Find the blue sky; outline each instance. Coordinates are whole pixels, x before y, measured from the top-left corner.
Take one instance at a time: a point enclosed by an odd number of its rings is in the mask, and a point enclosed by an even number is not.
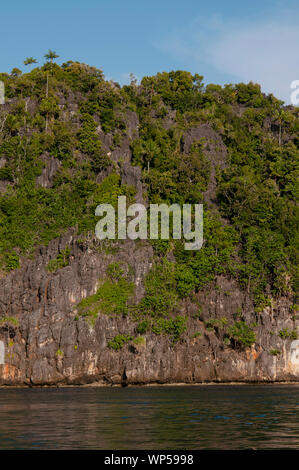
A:
[[[43,63],[43,55],[50,47],[60,55],[59,63],[69,60],[77,60],[103,69],[106,77],[122,83],[128,82],[129,73],[133,73],[138,77],[176,69],[184,69],[204,75],[206,83],[225,83],[252,80],[261,84],[264,91],[273,93],[288,102],[291,81],[299,79],[299,0],[276,1],[272,0],[212,1],[188,0],[52,0],[48,2],[39,0],[14,0],[1,4],[0,19],[0,70],[9,73],[14,66],[24,70],[23,62],[26,56],[33,56]]]

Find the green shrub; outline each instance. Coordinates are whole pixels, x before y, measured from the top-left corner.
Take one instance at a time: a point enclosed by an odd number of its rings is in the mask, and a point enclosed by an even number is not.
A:
[[[123,348],[124,345],[130,341],[134,340],[132,339],[134,338],[130,335],[126,335],[121,334],[117,335],[111,340],[109,341],[108,342],[107,344],[110,349],[115,349],[113,350],[118,351]]]
[[[5,255],[6,262],[6,270],[9,271],[16,269],[20,267],[20,260],[18,254],[15,252],[11,252]]]
[[[277,349],[271,349],[270,352],[271,355],[276,356],[281,354],[281,351]]]
[[[257,294],[255,297],[255,311],[258,313],[263,311],[266,307],[271,306],[272,303],[270,298],[267,296],[263,294]]]
[[[125,275],[127,266],[126,267],[125,263],[119,262],[112,262],[114,263],[110,263],[107,269],[107,274],[112,281],[119,281]]]
[[[251,346],[256,340],[256,336],[253,330],[243,321],[239,321],[234,323],[235,324],[231,326],[227,329],[227,333],[235,342],[239,343],[244,346],[247,347]]]
[[[138,324],[136,328],[137,333],[142,334],[146,333],[150,328],[151,326],[151,322],[149,320],[145,319]]]
[[[202,333],[200,332],[195,332],[192,336],[192,338],[196,338],[202,336]]]
[[[66,247],[65,249],[60,251],[60,252],[56,258],[49,261],[46,268],[48,272],[54,272],[58,270],[69,265],[70,252],[70,248]]]
[[[157,335],[164,334],[169,335],[174,343],[178,341],[183,333],[187,330],[187,317],[180,316],[178,315],[177,317],[168,319],[160,318],[153,320],[152,325],[152,332]]]
[[[140,314],[144,316],[161,317],[166,317],[176,306],[178,299],[175,276],[174,265],[166,260],[162,260],[161,262],[157,263],[147,276],[145,282],[145,286],[146,292],[144,297],[139,304],[138,307]]]
[[[283,340],[289,339],[296,340],[298,337],[297,331],[295,330],[290,331],[286,328],[281,330],[280,329],[279,334],[280,338],[285,339]]]
[[[176,267],[175,272],[175,277],[177,284],[177,291],[180,297],[183,298],[187,297],[190,292],[195,288],[196,284],[196,279],[193,272],[192,268],[188,266],[184,265],[179,265],[179,263]]]
[[[5,166],[1,168],[0,169],[0,180],[6,180],[11,182],[13,181],[13,177],[12,168],[9,167],[9,166]]]
[[[223,318],[211,318],[205,321],[204,322],[206,327],[209,328],[216,329],[214,328],[224,329],[225,327],[228,323],[228,321],[226,317],[221,317]]]
[[[129,282],[122,278],[121,277],[117,283],[110,280],[103,281],[95,294],[84,299],[78,304],[78,311],[80,315],[90,320],[93,325],[99,313],[102,313],[111,316],[120,316],[118,315],[126,316],[128,313],[128,301],[134,290],[134,284]]]

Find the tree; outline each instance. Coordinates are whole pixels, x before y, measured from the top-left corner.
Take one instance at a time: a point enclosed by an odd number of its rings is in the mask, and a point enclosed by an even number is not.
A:
[[[130,85],[132,86],[136,86],[138,81],[138,78],[132,73],[129,74],[130,81]]]
[[[158,154],[160,149],[159,150],[159,146],[153,140],[149,140],[145,142],[144,147],[144,153],[145,151],[144,159],[147,163],[147,170],[149,173],[150,164]]]
[[[24,64],[25,66],[35,64],[37,63],[37,60],[35,58],[31,57],[27,57],[24,61]]]
[[[282,136],[282,128],[284,124],[289,123],[293,120],[293,116],[285,110],[283,109],[278,109],[274,114],[274,118],[278,121],[279,125],[279,136],[278,138],[279,142],[279,146],[281,146],[282,140],[281,142]]]
[[[58,116],[59,112],[59,108],[57,104],[56,99],[52,96],[48,97],[48,96],[44,99],[42,99],[39,109],[41,114],[46,116],[46,120],[45,131],[47,134],[48,130],[48,122],[49,116],[52,117]]]
[[[51,64],[53,64],[53,60],[59,57],[60,56],[56,54],[56,52],[49,49],[48,51],[49,52],[44,55],[44,57],[45,57],[47,61],[51,61]]]
[[[22,75],[22,71],[21,70],[17,68],[13,68],[11,72],[11,76],[14,78],[17,78]]]
[[[47,53],[43,56],[45,57],[47,61],[51,61],[51,69],[52,71],[53,61],[53,60],[59,57],[59,56],[56,52],[49,49]],[[49,74],[47,69],[46,80],[46,101],[48,100],[49,92]],[[46,115],[46,133],[48,129],[48,112]]]

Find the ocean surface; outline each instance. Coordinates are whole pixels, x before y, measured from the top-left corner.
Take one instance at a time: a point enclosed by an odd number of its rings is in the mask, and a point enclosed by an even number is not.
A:
[[[205,385],[203,386],[169,386],[110,388],[94,387],[78,388],[68,388],[0,389],[0,449],[104,449],[115,450],[126,449],[130,450],[145,449],[268,449],[299,449],[299,385],[245,385],[239,386]]]

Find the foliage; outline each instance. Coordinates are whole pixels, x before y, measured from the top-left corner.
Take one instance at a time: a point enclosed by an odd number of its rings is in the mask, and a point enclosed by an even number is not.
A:
[[[151,327],[151,323],[149,319],[144,319],[146,320],[142,320],[137,326],[136,329],[137,333],[142,334],[146,333],[150,328]]]
[[[181,336],[187,329],[187,318],[183,316],[179,315],[174,318],[164,319],[166,318],[158,318],[153,321],[152,326],[152,332],[157,335],[162,334],[169,335],[173,343],[175,343],[179,340]]]
[[[281,353],[281,351],[277,349],[271,349],[270,352],[271,355],[276,356],[280,355]]]
[[[203,336],[202,335],[202,332],[198,331],[196,332],[192,335],[192,337],[193,339],[199,337]]]
[[[11,252],[6,254],[5,258],[6,262],[6,270],[9,271],[16,269],[20,267],[20,263],[18,254],[14,251]]]
[[[113,281],[118,281],[123,277],[126,275],[127,271],[129,271],[128,266],[123,262],[113,262],[111,263],[110,263],[107,269],[107,274],[109,278]]]
[[[294,330],[290,331],[290,330],[286,328],[281,330],[280,329],[279,334],[280,338],[285,339],[283,340],[289,339],[296,340],[298,338],[298,334],[296,330]]]
[[[70,249],[68,246],[63,250],[61,250],[57,257],[54,259],[50,260],[46,268],[49,272],[54,272],[59,269],[65,267],[69,265]]]
[[[18,326],[19,324],[19,320],[17,318],[13,317],[1,317],[0,320],[0,324],[10,324],[14,326]]]
[[[96,293],[95,294],[85,298],[78,304],[78,311],[79,315],[89,320],[92,325],[94,325],[99,313],[105,314],[111,316],[117,316],[122,315],[123,317],[127,316],[129,311],[128,302],[134,291],[134,283],[130,282],[126,279],[126,270],[120,267],[122,263],[111,263],[107,269],[108,278],[102,281]]]
[[[97,126],[93,118],[88,114],[82,114],[82,125],[78,133],[79,147],[82,152],[90,157],[92,170],[97,173],[109,166],[109,158],[106,153],[102,149],[102,145],[100,140],[96,133]]]
[[[247,347],[251,346],[256,340],[256,336],[253,330],[243,321],[237,321],[239,322],[235,322],[232,326],[228,327],[227,332],[227,333],[231,339],[232,338],[235,342]]]
[[[97,220],[94,214],[96,206],[102,202],[112,203],[116,205],[118,195],[127,195],[129,200],[133,197],[134,192],[131,188],[121,184],[119,176],[113,173],[105,179],[99,185],[81,173],[69,180],[67,173],[58,173],[55,181],[54,190],[49,188],[35,187],[34,180],[37,174],[37,167],[31,166],[24,166],[22,170],[28,172],[15,191],[8,191],[4,196],[0,197],[0,252],[4,257],[4,262],[8,270],[19,268],[18,257],[13,247],[19,247],[22,254],[30,254],[37,243],[47,243],[53,238],[58,236],[70,227],[77,226],[78,231],[94,230]]]
[[[138,309],[141,314],[145,316],[158,317],[166,317],[174,308],[178,300],[178,296],[176,290],[176,285],[174,264],[164,259],[159,263],[157,263],[148,275],[145,281],[145,287],[146,291],[145,295],[139,304]]]
[[[224,329],[228,323],[228,321],[226,317],[221,317],[223,318],[211,318],[209,319],[204,322],[206,327],[216,329],[214,328],[220,329]]]
[[[123,348],[124,345],[130,341],[134,339],[133,338],[131,335],[126,335],[120,334],[118,335],[117,335],[111,340],[107,342],[108,347],[115,350],[116,351],[118,351]]]
[[[143,336],[139,336],[133,339],[133,343],[137,345],[144,345],[146,342],[145,338]]]
[[[204,243],[202,249],[194,252],[185,250],[183,241],[176,240],[156,240],[151,242],[155,253],[155,262],[145,281],[145,296],[134,308],[128,304],[133,288],[127,268],[117,262],[109,266],[106,278],[94,296],[85,300],[78,310],[93,323],[99,312],[118,315],[131,315],[137,322],[137,333],[168,331],[171,337],[176,337],[174,321],[181,301],[212,285],[218,276],[233,277],[253,298],[257,314],[272,304],[279,295],[292,296],[298,287],[298,208],[299,114],[295,107],[286,107],[272,95],[263,94],[258,84],[203,85],[203,76],[178,70],[143,78],[139,87],[133,78],[131,84],[123,87],[105,80],[102,70],[72,60],[60,65],[54,62],[58,55],[50,49],[45,56],[47,63],[24,74],[15,67],[10,74],[0,73],[8,99],[7,106],[0,109],[0,159],[5,161],[0,170],[1,189],[0,200],[0,267],[2,272],[20,267],[20,258],[32,256],[36,246],[47,243],[73,226],[82,236],[96,226],[95,207],[105,202],[117,208],[118,195],[126,195],[129,205],[134,199],[136,191],[130,186],[122,185],[117,163],[111,161],[107,149],[119,148],[130,137],[133,164],[141,167],[148,200],[153,203],[204,203]],[[217,132],[220,142],[202,139],[191,142],[190,151],[186,151],[186,131],[203,126],[208,130]],[[227,328],[233,341],[246,345],[252,342],[254,334],[243,321]],[[58,170],[45,188],[36,182],[52,158]],[[69,253],[61,253],[46,266],[50,272],[68,265]],[[135,135],[128,123],[128,112],[137,112],[139,123]],[[222,163],[217,161],[215,148],[222,141],[225,146]],[[24,65],[35,65],[34,57],[26,57]],[[221,329],[223,325],[208,323],[207,328]],[[216,199],[208,201],[216,186]]]

